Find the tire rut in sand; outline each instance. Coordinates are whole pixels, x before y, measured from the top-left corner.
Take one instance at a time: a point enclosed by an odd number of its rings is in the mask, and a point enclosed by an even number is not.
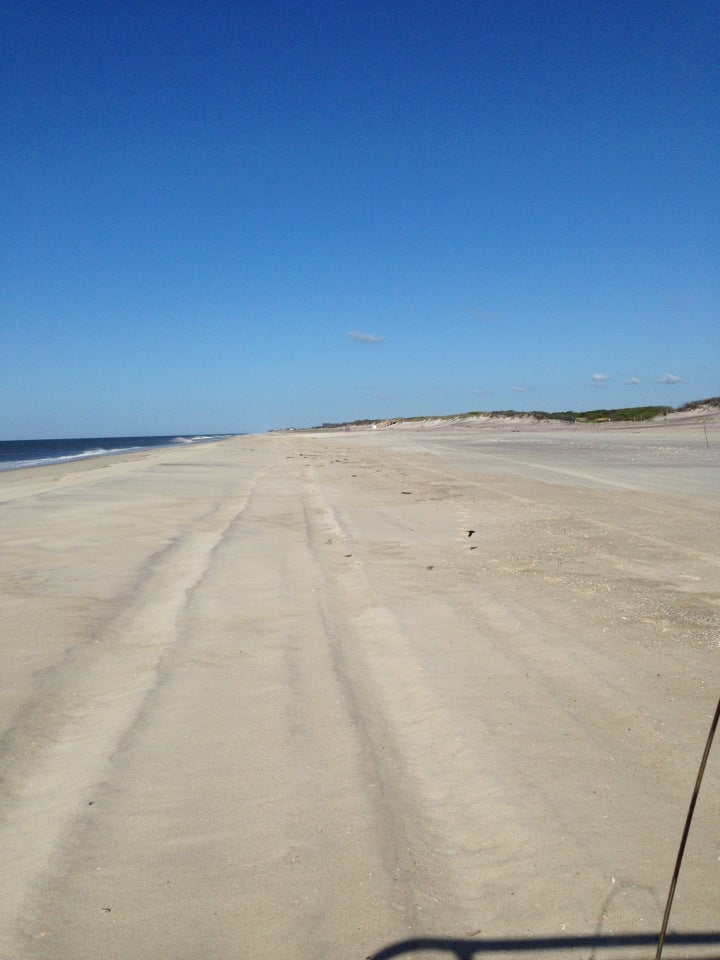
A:
[[[134,937],[152,913],[144,944],[148,956],[228,957],[234,951],[255,958],[282,956],[290,949],[294,957],[366,956],[381,943],[406,934],[407,926],[386,861],[373,782],[332,661],[330,636],[321,610],[322,576],[307,535],[305,491],[295,470],[269,469],[241,517],[219,545],[215,559],[179,617],[178,638],[163,658],[158,682],[112,757],[108,778],[95,789],[93,813],[75,821],[46,884],[35,888],[23,929],[26,945],[45,932],[37,957],[131,956]],[[96,921],[102,905],[112,906],[111,924]],[[52,890],[63,892],[52,909]]]
[[[309,472],[309,530],[324,573],[326,614],[334,635],[337,668],[377,768],[388,831],[393,838],[399,881],[406,886],[408,913],[417,932],[431,924],[449,934],[479,927],[533,933],[571,922],[581,931],[591,930],[615,877],[629,874],[613,920],[631,925],[648,921],[647,896],[636,891],[654,889],[657,863],[647,857],[657,835],[671,837],[675,786],[664,795],[655,822],[641,822],[648,792],[657,796],[664,773],[656,754],[642,761],[643,737],[636,744],[631,731],[634,719],[639,732],[654,732],[638,711],[607,646],[576,630],[569,609],[548,620],[542,591],[509,600],[513,579],[494,581],[505,592],[493,597],[493,583],[428,585],[429,595],[398,602],[402,564],[385,561],[385,528],[378,520],[375,546],[353,539],[355,501],[347,501],[339,512]],[[395,522],[390,536],[404,539],[397,556],[419,549],[423,535],[408,526],[405,535]],[[550,864],[563,879],[563,897],[548,903],[545,871]],[[461,503],[448,527],[448,543],[454,543],[466,517]],[[638,683],[652,663],[637,664]],[[447,643],[456,636],[459,655]],[[628,837],[624,845],[612,832]]]
[[[387,833],[391,838],[395,875],[405,896],[409,924],[416,932],[432,930],[452,916],[454,933],[477,924],[486,885],[485,874],[488,848],[503,842],[505,863],[511,861],[520,839],[509,830],[496,831],[498,822],[511,823],[515,819],[513,807],[498,783],[494,781],[442,702],[413,647],[413,639],[390,608],[382,602],[359,563],[335,563],[328,555],[326,541],[345,538],[341,521],[315,484],[308,484],[308,527],[325,578],[325,615],[335,639],[335,660],[354,716],[376,767]],[[492,794],[492,825],[483,822],[478,796]]]
[[[546,512],[560,523],[577,521],[580,516],[582,523],[602,534],[609,531],[627,541],[644,544],[717,566],[720,562],[717,554],[695,548],[678,538],[670,538],[647,533],[626,524],[621,526],[606,517],[596,517],[590,507],[596,500],[606,501],[611,498],[632,507],[635,525],[638,517],[648,517],[660,529],[666,528],[671,518],[679,532],[687,524],[698,524],[700,515],[704,517],[704,522],[709,525],[717,521],[717,510],[703,504],[691,510],[671,495],[667,498],[672,504],[672,513],[667,506],[656,506],[651,500],[663,495],[639,494],[620,486],[609,491],[578,487],[586,499],[582,512],[557,498],[545,496],[555,486],[533,481],[535,486],[539,485],[544,497],[528,496],[513,491],[510,487],[519,485],[517,478],[507,477],[499,484],[492,474],[481,481],[466,474],[414,463],[413,468],[415,474],[433,477],[439,482],[446,482],[450,478],[482,493],[488,489],[488,479],[492,482],[492,498],[531,507],[541,505]]]
[[[26,896],[49,868],[56,849],[73,818],[86,805],[88,792],[102,777],[109,757],[140,711],[147,695],[152,690],[163,655],[175,643],[177,621],[192,591],[203,578],[226,532],[244,511],[258,479],[241,499],[223,500],[215,508],[190,523],[179,537],[152,557],[133,596],[99,636],[69,651],[63,661],[43,675],[41,696],[27,707],[2,744],[3,811],[0,821],[0,848],[4,851],[0,929],[9,932],[18,919]],[[42,822],[43,830],[37,830],[34,824]]]

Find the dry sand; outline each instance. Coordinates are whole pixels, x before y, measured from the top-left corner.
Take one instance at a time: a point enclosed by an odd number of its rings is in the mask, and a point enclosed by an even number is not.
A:
[[[699,424],[623,428],[554,428],[498,423],[477,427],[440,425],[345,433],[253,436],[210,445],[0,475],[0,775],[0,957],[4,960],[185,960],[365,958],[398,941],[428,937],[458,938],[455,950],[397,948],[399,957],[475,957],[485,940],[646,932],[657,929],[700,756],[718,695],[720,479],[720,427],[708,424],[709,450]],[[708,931],[720,927],[719,750],[712,753],[680,879],[671,925],[682,932]],[[617,956],[590,946],[574,956]]]

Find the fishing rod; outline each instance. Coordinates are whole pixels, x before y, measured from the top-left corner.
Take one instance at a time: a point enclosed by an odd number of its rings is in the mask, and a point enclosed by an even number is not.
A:
[[[655,960],[661,960],[670,913],[687,840],[699,792],[713,739],[720,719],[720,699],[719,699],[708,735],[689,807],[673,873],[660,932],[658,938]]]

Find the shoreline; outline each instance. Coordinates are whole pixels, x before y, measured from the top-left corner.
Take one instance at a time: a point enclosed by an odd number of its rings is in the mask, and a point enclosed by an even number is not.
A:
[[[141,444],[105,450],[89,450],[70,454],[37,458],[28,457],[26,461],[18,460],[9,460],[0,462],[0,474],[17,470],[29,470],[41,467],[60,467],[82,461],[95,460],[102,460],[108,457],[132,455],[161,450],[208,444],[235,437],[240,435],[224,435],[214,438],[204,437],[179,441],[168,438],[167,442],[145,445]],[[140,440],[148,438],[78,438],[87,443],[111,440],[136,439]],[[77,438],[70,438],[69,441],[59,440],[49,441],[54,443],[77,443]],[[36,441],[12,441],[17,443],[28,444]],[[40,440],[39,443],[47,443],[48,441]]]
[[[133,464],[139,466],[152,457],[172,456],[175,452],[186,454],[190,450],[230,441],[247,435],[239,435],[235,437],[222,438],[207,444],[172,445],[148,448],[143,450],[104,454],[26,467],[22,467],[0,470],[0,502],[5,491],[22,490],[26,484],[38,484],[50,487],[56,483],[62,484],[72,478],[80,479],[82,475],[105,470],[114,466],[125,465],[131,470]]]

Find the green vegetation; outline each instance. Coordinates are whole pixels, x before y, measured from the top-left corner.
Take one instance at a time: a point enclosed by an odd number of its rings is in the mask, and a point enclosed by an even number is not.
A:
[[[672,412],[672,408],[663,406],[646,406],[638,407],[611,409],[600,409],[582,412],[568,411],[546,415],[548,419],[553,419],[569,421],[592,422],[645,421]]]
[[[562,411],[558,412],[505,410],[495,411],[474,411],[462,413],[385,419],[363,419],[338,423],[325,422],[319,427],[313,427],[307,429],[334,429],[385,424],[421,422],[429,419],[449,421],[480,417],[498,418],[519,418],[524,419],[587,423],[618,422],[643,422],[674,412],[688,412],[704,406],[715,406],[720,408],[720,396],[703,400],[689,402],[677,408],[666,406],[647,406],[611,409],[600,409],[585,411]]]

